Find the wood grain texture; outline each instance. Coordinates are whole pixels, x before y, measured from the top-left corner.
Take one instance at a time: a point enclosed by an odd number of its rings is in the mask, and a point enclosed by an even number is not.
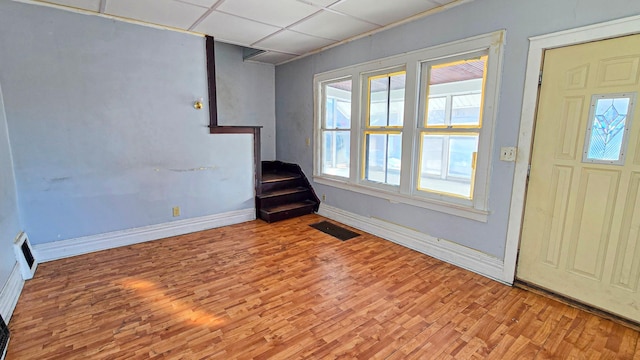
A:
[[[315,214],[271,224],[255,221],[41,264],[34,279],[27,282],[10,324],[12,336],[6,359],[442,359],[640,359],[639,333],[616,323],[521,289],[512,288],[368,234],[343,242],[308,226],[324,219]]]

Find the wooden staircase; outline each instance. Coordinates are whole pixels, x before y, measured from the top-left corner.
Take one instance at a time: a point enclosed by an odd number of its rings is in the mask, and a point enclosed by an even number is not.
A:
[[[260,186],[260,191],[256,197],[256,205],[257,217],[268,222],[273,222],[313,213],[317,211],[319,206],[319,201],[308,180],[298,165],[276,161],[262,161],[262,174]]]

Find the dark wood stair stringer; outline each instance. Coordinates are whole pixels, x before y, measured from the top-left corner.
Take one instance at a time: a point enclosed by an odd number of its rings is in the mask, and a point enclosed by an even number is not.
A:
[[[319,200],[304,173],[297,164],[286,163],[279,161],[262,161],[262,174],[260,190],[256,197],[256,207],[257,217],[268,222],[278,221],[313,213],[317,211],[319,206]]]

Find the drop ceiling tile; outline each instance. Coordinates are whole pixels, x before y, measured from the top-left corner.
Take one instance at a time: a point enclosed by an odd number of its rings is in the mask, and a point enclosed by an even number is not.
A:
[[[225,0],[216,10],[281,27],[286,27],[318,11],[318,8],[295,0]]]
[[[227,14],[214,11],[193,29],[195,31],[210,34],[218,40],[246,46],[249,46],[253,43],[281,29],[280,28],[268,25]]]
[[[251,58],[252,61],[267,62],[265,63],[277,64],[297,57],[297,55],[288,54],[277,52],[272,51],[268,51]]]
[[[67,6],[87,10],[97,12],[99,12],[100,0],[47,0],[42,2]]]
[[[438,3],[427,0],[405,0],[383,1],[357,0],[346,0],[330,7],[335,10],[381,25],[387,25],[414,15],[440,6]]]
[[[188,29],[198,18],[204,14],[207,10],[201,7],[172,0],[138,0],[134,1],[128,0],[108,0],[105,9],[105,13],[118,16],[139,20],[151,23],[169,26],[184,29]]]
[[[343,15],[327,11],[322,12],[290,28],[296,31],[315,36],[320,37],[337,40],[343,40],[363,33],[378,28],[378,26]]]
[[[264,48],[294,54],[303,54],[313,50],[327,46],[335,42],[336,41],[311,36],[296,32],[287,30],[284,30],[270,37],[255,44],[255,47]]]

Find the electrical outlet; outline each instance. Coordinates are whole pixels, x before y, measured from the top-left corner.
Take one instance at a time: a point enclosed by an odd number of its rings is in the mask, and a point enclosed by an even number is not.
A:
[[[500,152],[500,159],[501,161],[514,162],[516,159],[516,148],[514,147],[501,147]]]
[[[324,194],[322,194],[322,201],[325,202],[326,200],[326,195]]]
[[[305,140],[307,148],[308,147],[310,147],[311,143],[310,139],[308,136]]]
[[[173,216],[173,217],[177,217],[180,216],[180,207],[178,206],[176,206],[172,208]]]

